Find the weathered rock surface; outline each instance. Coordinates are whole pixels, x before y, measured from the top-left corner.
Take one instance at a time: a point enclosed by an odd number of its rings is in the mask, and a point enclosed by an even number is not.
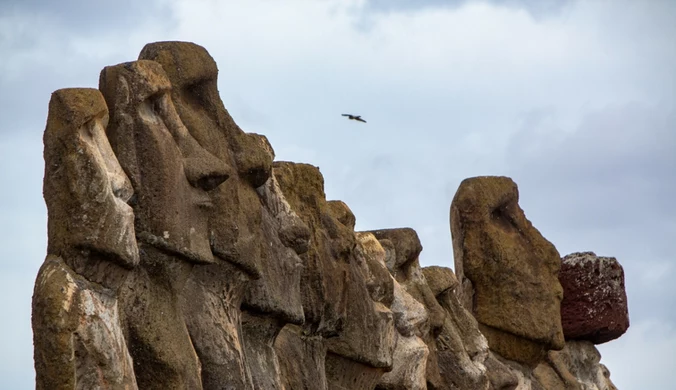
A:
[[[211,202],[208,193],[228,178],[227,168],[222,162],[202,148],[185,128],[171,100],[171,84],[160,64],[153,61],[140,60],[104,68],[100,77],[100,88],[110,109],[110,122],[107,131],[112,146],[124,170],[129,176],[136,195],[133,205],[136,233],[139,242],[140,266],[135,269],[120,292],[120,299],[137,381],[140,388],[202,388],[200,363],[191,340],[180,304],[184,286],[194,264],[214,263],[208,232],[208,212]]]
[[[274,346],[274,342],[282,328],[287,324],[302,325],[304,321],[300,284],[301,271],[303,264],[298,254],[306,252],[309,244],[309,230],[305,224],[291,209],[272,174],[257,191],[261,201],[262,211],[261,264],[263,268],[260,278],[249,283],[242,306],[244,310],[243,325],[244,342],[247,358],[253,381],[254,388],[279,389],[283,388],[279,363]],[[271,146],[268,151],[274,156]]]
[[[285,389],[314,390],[324,390],[328,389],[325,367],[327,348],[322,336],[317,335],[309,336],[304,335],[301,327],[293,325],[286,325],[281,331],[275,342],[275,349],[278,355],[282,380]]]
[[[455,290],[459,283],[454,273],[450,268],[438,266],[431,266],[422,268],[423,274],[428,285],[435,297],[449,290]]]
[[[109,121],[109,111],[99,90],[87,88],[59,89],[52,94],[44,137],[44,149],[45,171],[43,192],[48,211],[48,253],[63,257],[79,273],[93,273],[89,277],[97,280],[106,278],[101,266],[113,263],[129,270],[139,263],[139,257],[135,237],[133,210],[127,203],[134,193],[128,178],[114,154],[106,134],[106,127]],[[77,248],[85,248],[99,255],[105,255],[107,262],[99,262],[95,268],[81,257],[87,257],[85,252]]]
[[[376,389],[426,389],[426,367],[429,351],[427,346],[419,336],[425,329],[428,317],[425,307],[403,289],[390,273],[386,265],[386,252],[374,235],[369,232],[357,232],[358,247],[365,261],[366,284],[373,300],[379,305],[388,308],[393,315],[393,320],[389,326],[386,348],[381,348],[389,361],[385,374],[379,377]]]
[[[615,258],[597,256],[592,252],[576,252],[563,257],[561,270],[559,276],[564,293],[564,297],[561,306],[561,319],[565,338],[573,340],[588,340],[597,345],[617,338],[626,332],[629,326],[629,320],[623,268]]]
[[[360,259],[364,259],[358,263],[366,276],[365,280],[366,286],[373,301],[382,304],[390,309],[395,299],[394,292],[394,288],[395,282],[385,264],[386,252],[377,239],[371,233],[365,232],[357,232],[356,234]]]
[[[484,176],[466,179],[461,183],[452,202],[450,215],[455,267],[461,287],[460,296],[464,306],[473,313],[480,325],[480,330],[487,338],[490,348],[504,357],[534,366],[538,364],[549,349],[559,350],[563,348],[564,339],[559,315],[562,290],[558,277],[561,262],[557,249],[540,234],[526,218],[518,203],[518,188],[510,178]]]
[[[390,287],[392,280],[383,262],[384,256],[384,250],[378,250],[377,240],[371,235],[361,233],[357,235],[357,244],[355,248],[355,254],[350,268],[351,276],[348,286],[347,297],[349,304],[347,311],[347,320],[344,327],[339,336],[327,339],[328,350],[334,354],[339,355],[369,366],[380,369],[380,375],[375,375],[376,383],[381,374],[392,369],[394,348],[396,341],[393,314],[387,304],[393,302],[393,291]],[[352,215],[351,211],[344,205],[342,215]],[[345,362],[340,365],[345,366]]]
[[[386,250],[386,263],[395,280],[401,284],[410,295],[423,304],[428,314],[428,319],[418,335],[424,340],[429,350],[426,368],[426,376],[427,386],[434,389],[443,387],[443,381],[440,375],[437,360],[435,339],[439,334],[444,322],[444,311],[435,298],[425,279],[420,266],[418,257],[422,249],[422,245],[416,232],[410,228],[403,228],[399,229],[387,229],[370,231],[385,246],[389,246],[389,251]]]
[[[122,330],[120,322],[115,291],[91,282],[75,272],[59,257],[48,255],[39,272],[34,291],[32,320],[34,332],[36,379],[36,389],[89,389],[94,388],[133,389],[137,388],[133,365]]]
[[[44,134],[45,160],[44,195],[48,212],[48,256],[39,271],[34,288],[32,314],[37,389],[87,389],[91,388],[136,389],[137,385],[117,306],[117,290],[140,260],[135,239],[132,209],[125,203],[133,194],[131,184],[119,164],[105,135],[105,127],[108,121],[108,111],[101,93],[94,89],[60,89],[51,96],[46,129]]]
[[[60,89],[52,95],[44,137],[45,161],[44,195],[48,211],[48,255],[36,278],[32,315],[37,389],[305,389],[309,390],[426,389],[615,389],[592,342],[604,342],[622,334],[628,325],[622,270],[615,260],[587,253],[567,255],[561,275],[558,251],[533,228],[519,207],[517,185],[505,177],[482,177],[463,180],[451,206],[451,228],[457,273],[440,266],[420,268],[422,245],[415,230],[407,228],[355,232],[356,217],[344,201],[325,199],[324,179],[316,166],[276,161],[273,147],[264,135],[243,132],[229,115],[218,94],[216,62],[202,46],[187,42],[156,42],[145,45],[137,60],[103,68],[98,89]],[[560,276],[568,300],[561,304]]]
[[[301,291],[305,333],[309,335],[335,336],[342,330],[347,316],[347,292],[349,256],[356,244],[354,230],[336,220],[329,209],[324,191],[324,180],[317,167],[307,164],[299,164],[288,162],[275,162],[273,169],[274,175],[286,199],[294,211],[311,230],[310,243],[307,251],[301,255],[304,266],[301,272]]]
[[[567,341],[563,351],[549,351],[546,361],[540,364],[533,372],[534,379],[540,383],[543,388],[555,390],[617,390],[610,378],[610,374],[606,367],[600,363],[601,355],[592,343],[588,341]]]
[[[492,389],[500,389],[505,390],[509,389],[520,390],[546,390],[540,384],[532,378],[532,368],[516,361],[506,359],[500,355],[491,351],[486,361],[486,365],[488,369],[489,379]]]
[[[211,249],[222,260],[208,270],[196,271],[188,284],[190,295],[209,300],[221,300],[224,295],[228,305],[216,305],[207,310],[203,307],[196,310],[187,303],[186,311],[191,312],[190,327],[201,361],[210,362],[202,371],[207,388],[216,388],[234,380],[233,386],[249,388],[249,373],[255,388],[279,388],[278,369],[273,343],[285,323],[302,324],[304,320],[301,303],[299,282],[301,261],[294,249],[300,251],[307,246],[309,231],[302,221],[291,211],[271,173],[274,150],[262,136],[244,133],[227,113],[218,94],[216,63],[203,47],[185,42],[160,42],[144,46],[140,57],[161,62],[175,87],[172,98],[188,130],[201,144],[222,161],[236,168],[228,182],[213,191],[212,200],[216,206],[210,220]],[[213,349],[209,336],[221,332],[221,346]],[[238,329],[240,305],[247,312],[242,329]],[[241,338],[247,339],[242,355]],[[245,368],[244,355],[248,355],[249,366]],[[229,318],[226,323],[212,318]],[[247,276],[254,280],[247,283]]]
[[[520,372],[518,373],[503,362],[505,360],[490,351],[485,363],[490,384],[490,390],[529,390],[531,385],[524,383],[523,376]]]
[[[275,163],[273,172],[291,207],[314,233],[308,251],[301,256],[306,266],[301,283],[303,287],[303,307],[305,315],[304,334],[324,337],[327,351],[325,366],[328,388],[354,387],[353,381],[375,384],[383,373],[391,369],[394,344],[393,314],[382,301],[387,298],[376,293],[372,294],[367,285],[387,284],[377,281],[376,277],[385,273],[372,273],[364,250],[359,248],[354,230],[354,215],[344,203],[327,202],[323,188],[323,178],[317,168],[305,164]]]
[[[218,388],[253,389],[253,381],[244,349],[240,307],[243,300],[245,283],[250,279],[239,269],[225,262],[217,264],[195,267],[186,283],[180,305],[184,313],[191,340],[200,361],[202,384],[204,389]]]
[[[424,306],[409,294],[393,277],[393,301],[391,307],[395,320],[395,326],[397,331],[392,370],[382,376],[378,384],[377,389],[427,389],[427,363],[430,349],[421,337],[428,328],[428,314]]]
[[[253,386],[242,343],[241,314],[240,307],[246,293],[247,282],[251,279],[260,278],[262,272],[258,245],[250,227],[260,223],[259,205],[253,190],[243,183],[233,168],[237,163],[229,146],[228,138],[236,137],[242,132],[230,119],[222,104],[216,87],[218,70],[215,62],[203,47],[186,42],[158,42],[145,45],[140,54],[140,59],[157,61],[161,65],[172,84],[171,99],[186,129],[208,152],[217,157],[228,170],[229,180],[210,191],[210,200],[214,206],[208,217],[210,248],[214,256],[214,264],[193,269],[186,283],[184,296],[189,298],[180,302],[186,316],[188,330],[202,366],[201,376],[204,388],[232,387],[239,389],[249,389]],[[201,99],[195,104],[195,98]]]
[[[444,324],[436,341],[439,370],[444,384],[442,388],[451,389],[483,390],[489,388],[489,381],[485,364],[489,351],[487,339],[480,333],[477,322],[472,316],[461,304],[454,291],[458,284],[456,277],[451,269],[443,267],[434,266],[422,268],[427,281],[437,300],[444,310]]]

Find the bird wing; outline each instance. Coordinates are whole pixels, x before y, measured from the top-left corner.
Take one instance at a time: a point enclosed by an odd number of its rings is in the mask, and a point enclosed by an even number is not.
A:
[[[357,117],[356,120],[366,123],[367,123],[365,120],[360,117]]]
[[[348,116],[348,117],[352,115],[348,114],[342,114],[342,116]]]

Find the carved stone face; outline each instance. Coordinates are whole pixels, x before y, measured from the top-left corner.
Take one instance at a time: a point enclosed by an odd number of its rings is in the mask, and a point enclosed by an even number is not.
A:
[[[384,260],[385,252],[371,233],[354,233],[355,216],[347,205],[340,201],[330,201],[327,205],[332,223],[353,236],[355,245],[349,245],[345,242],[333,242],[336,253],[341,253],[348,258],[347,271],[348,280],[346,295],[349,303],[344,327],[339,336],[327,340],[328,351],[348,359],[373,367],[387,370],[391,369],[396,340],[395,335],[394,317],[389,307],[394,298],[394,286],[389,274],[379,261]]]
[[[511,179],[504,177],[478,177],[463,180],[451,205],[451,222],[456,272],[462,287],[462,303],[474,314],[489,342],[491,349],[508,358],[530,364],[537,362],[548,349],[561,349],[564,342],[560,317],[560,305],[562,298],[562,288],[559,282],[560,257],[556,248],[539,233],[526,218],[518,203],[518,188]]]
[[[392,301],[389,306],[394,316],[394,325],[397,332],[393,358],[393,366],[392,371],[385,373],[381,378],[379,384],[381,388],[399,388],[404,384],[409,388],[427,388],[427,364],[430,352],[428,347],[422,337],[429,328],[429,314],[424,305],[407,292],[406,288],[398,283],[390,273],[386,265],[387,254],[385,249],[372,233],[368,232],[358,233],[359,239],[365,249],[372,253],[370,257],[374,258],[382,271],[390,281],[392,285],[391,289]],[[389,251],[394,251],[393,244]],[[392,264],[394,259],[390,258]]]
[[[391,368],[395,333],[393,315],[387,306],[393,301],[392,284],[386,271],[374,265],[376,252],[357,247],[357,238],[354,228],[354,215],[343,202],[327,202],[324,190],[324,180],[318,168],[307,164],[280,162],[274,164],[274,175],[291,207],[308,226],[312,234],[307,251],[300,256],[304,262],[301,284],[305,320],[304,333],[326,336],[328,352],[326,366],[327,380],[335,386],[344,384],[348,387],[355,387],[355,383],[345,384],[349,380],[344,371],[349,365],[351,371],[363,373],[364,377],[375,381],[372,386],[364,384],[364,388],[373,388],[384,371]]]
[[[105,128],[108,122],[108,110],[101,94],[97,89],[74,88],[57,90],[50,100],[49,115],[44,136],[45,150],[45,164],[44,193],[49,215],[49,253],[62,256],[67,259],[74,250],[89,250],[126,268],[132,268],[139,260],[134,228],[134,215],[132,209],[126,202],[131,198],[133,191],[130,183],[113,152],[105,134]]]
[[[376,230],[371,232],[379,241],[386,252],[386,265],[394,278],[408,294],[423,305],[427,313],[427,321],[420,327],[418,335],[428,346],[426,369],[426,380],[428,387],[435,388],[442,387],[442,380],[437,361],[436,344],[436,339],[444,323],[444,312],[427,283],[422,272],[419,261],[419,256],[423,248],[417,233],[411,228],[392,228]]]
[[[308,333],[319,334],[330,337],[337,335],[346,320],[347,300],[347,262],[343,255],[346,249],[354,248],[355,242],[354,233],[330,216],[325,197],[323,178],[317,167],[306,164],[299,164],[288,162],[277,162],[274,167],[274,175],[286,199],[292,208],[306,224],[312,233],[308,249],[301,257],[304,264],[300,286],[302,293],[302,302],[305,319],[304,327]]]
[[[189,132],[205,149],[236,170],[229,181],[211,193],[214,206],[209,223],[212,251],[218,258],[234,264],[255,278],[259,278],[263,271],[260,258],[261,224],[260,202],[254,188],[263,184],[270,175],[271,160],[266,152],[255,143],[242,144],[242,138],[251,141],[248,136],[239,129],[227,112],[220,98],[217,87],[218,70],[215,61],[203,47],[189,42],[156,42],[145,45],[138,58],[156,61],[164,67],[173,86],[172,98],[178,113]],[[250,177],[258,179],[246,181]]]
[[[208,214],[213,205],[207,192],[217,187],[229,177],[224,164],[201,147],[185,128],[174,107],[170,95],[171,85],[160,64],[152,61],[136,61],[103,68],[100,79],[100,87],[111,109],[111,123],[108,129],[109,138],[122,166],[128,174],[136,193],[133,204],[136,215],[136,228],[139,239],[192,262],[207,263],[214,262],[210,248],[208,229]]]

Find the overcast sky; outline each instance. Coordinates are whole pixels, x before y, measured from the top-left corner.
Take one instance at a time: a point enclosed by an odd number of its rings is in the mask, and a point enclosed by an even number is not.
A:
[[[325,177],[327,197],[345,201],[356,214],[358,230],[408,226],[417,230],[424,247],[421,264],[454,267],[448,218],[451,199],[462,179],[478,175],[507,175],[517,181],[525,214],[562,255],[577,251],[595,251],[598,255],[615,256],[624,267],[631,325],[624,337],[599,346],[614,383],[621,389],[671,389],[676,352],[676,243],[676,1],[538,1],[302,0],[278,2],[259,0],[182,0],[94,2],[86,0],[0,0],[0,179],[5,185],[0,194],[0,303],[5,317],[0,323],[0,389],[34,389],[30,311],[33,282],[46,253],[46,209],[42,196],[42,140],[50,93],[64,87],[96,87],[102,67],[136,59],[144,43],[166,40],[192,41],[206,47],[220,68],[219,89],[226,107],[243,130],[268,135],[279,159],[317,164]],[[368,124],[346,120],[341,113],[361,114]]]

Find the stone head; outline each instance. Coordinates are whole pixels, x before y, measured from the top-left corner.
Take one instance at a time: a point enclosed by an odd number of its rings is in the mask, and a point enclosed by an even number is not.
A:
[[[364,261],[358,263],[364,270],[365,280],[367,288],[373,301],[381,304],[388,308],[390,308],[394,300],[394,281],[385,263],[386,255],[386,251],[374,235],[368,232],[357,232],[356,235],[358,244],[357,248],[360,255]]]
[[[255,190],[260,200],[262,219],[261,218],[259,250],[262,268],[261,277],[249,283],[242,307],[244,309],[280,319],[280,324],[289,323],[300,325],[304,322],[300,283],[303,261],[299,256],[307,251],[310,238],[310,230],[300,217],[295,213],[286,199],[274,175],[270,175],[267,181]],[[273,159],[275,152],[265,136],[252,134],[258,141],[259,146]]]
[[[248,182],[252,187],[256,188],[264,184],[271,175],[272,160],[267,152],[261,147],[257,135],[243,132],[228,113],[220,97],[217,84],[218,70],[216,62],[204,47],[191,42],[167,41],[146,44],[138,58],[156,61],[164,67],[171,82],[174,86],[174,100],[182,118],[193,135],[201,143],[214,136],[214,129],[226,137],[228,149],[234,159],[239,177]],[[215,153],[218,157],[222,154]]]
[[[394,286],[393,281],[383,263],[385,252],[371,233],[354,233],[356,218],[350,209],[343,201],[328,201],[324,225],[331,237],[336,237],[331,242],[332,252],[339,259],[344,259],[348,279],[346,295],[349,303],[344,326],[338,337],[326,340],[329,352],[355,362],[382,370],[381,373],[392,369],[394,351],[396,340],[396,333],[393,314],[389,307],[394,299]],[[342,240],[339,232],[349,235],[353,241]]]
[[[427,320],[419,329],[418,335],[428,346],[429,352],[427,356],[426,375],[426,381],[429,387],[434,388],[441,386],[442,381],[437,362],[436,345],[436,339],[443,327],[445,312],[436,299],[434,294],[428,285],[420,265],[419,256],[423,248],[417,232],[411,228],[392,228],[372,231],[371,233],[380,241],[386,252],[386,264],[394,279],[416,300],[422,304],[427,312]]]
[[[338,334],[344,325],[347,306],[346,292],[347,276],[347,257],[340,257],[343,248],[351,250],[355,245],[354,233],[350,234],[350,229],[339,223],[329,212],[324,191],[324,183],[322,175],[317,167],[307,164],[299,164],[288,162],[274,162],[274,175],[288,203],[308,227],[311,233],[309,247],[301,256],[304,265],[301,277],[301,290],[306,332],[330,337]]]
[[[171,99],[171,84],[160,64],[155,62],[142,60],[106,67],[101,72],[99,86],[110,108],[110,122],[107,132],[113,148],[123,168],[129,177],[136,194],[132,201],[136,217],[136,231],[139,239],[151,245],[195,263],[213,263],[213,256],[210,249],[208,229],[208,215],[213,205],[208,193],[216,188],[229,177],[227,167],[218,159],[205,150],[190,134],[177,114]]]
[[[304,330],[309,334],[320,334],[328,339],[327,344],[330,354],[339,357],[334,362],[340,361],[369,367],[379,372],[391,368],[394,333],[393,316],[388,306],[393,300],[391,279],[385,277],[388,273],[375,263],[378,256],[386,256],[380,247],[361,246],[354,230],[355,222],[354,214],[343,201],[326,201],[323,176],[316,166],[284,162],[275,162],[273,171],[281,189],[293,210],[297,213],[310,229],[311,235],[309,247],[301,256],[304,264],[301,286],[305,319]]]
[[[557,277],[561,264],[560,257],[554,245],[547,241],[525,216],[518,204],[518,187],[510,178],[485,176],[466,179],[460,185],[452,202],[450,215],[456,273],[461,287],[459,295],[463,304],[476,318],[492,349],[507,358],[534,365],[548,349],[561,349],[564,343],[560,317],[560,306],[562,298],[562,288]]]
[[[440,388],[431,386],[428,379],[429,375],[427,371],[430,350],[422,337],[429,334],[430,322],[430,316],[425,306],[408,292],[406,288],[399,283],[390,272],[386,265],[388,259],[390,260],[389,264],[394,264],[395,251],[394,246],[389,239],[378,240],[372,232],[359,232],[358,237],[361,247],[367,252],[371,253],[370,257],[376,260],[380,265],[381,272],[384,272],[392,284],[392,300],[389,306],[394,316],[394,325],[397,333],[395,347],[393,353],[393,369],[381,377],[377,388],[387,389],[404,387],[409,388]],[[381,243],[385,242],[385,248]]]
[[[44,157],[45,161],[44,194],[48,212],[48,253],[60,256],[69,263],[74,253],[84,251],[106,259],[124,268],[131,268],[140,262],[135,237],[133,209],[126,203],[133,194],[132,186],[112,150],[105,133],[108,122],[108,110],[103,97],[98,90],[89,88],[72,88],[56,90],[51,97],[46,128],[44,134]]]
[[[260,278],[262,272],[261,255],[259,245],[262,220],[260,202],[254,189],[264,184],[270,176],[272,160],[269,154],[262,148],[254,135],[244,133],[229,115],[219,95],[217,84],[218,69],[216,63],[204,47],[189,42],[170,41],[149,43],[142,50],[138,58],[155,61],[162,65],[173,87],[171,97],[179,115],[189,132],[203,147],[231,168],[230,180],[211,193],[214,206],[209,222],[212,251],[217,258],[232,263],[254,279]]]

